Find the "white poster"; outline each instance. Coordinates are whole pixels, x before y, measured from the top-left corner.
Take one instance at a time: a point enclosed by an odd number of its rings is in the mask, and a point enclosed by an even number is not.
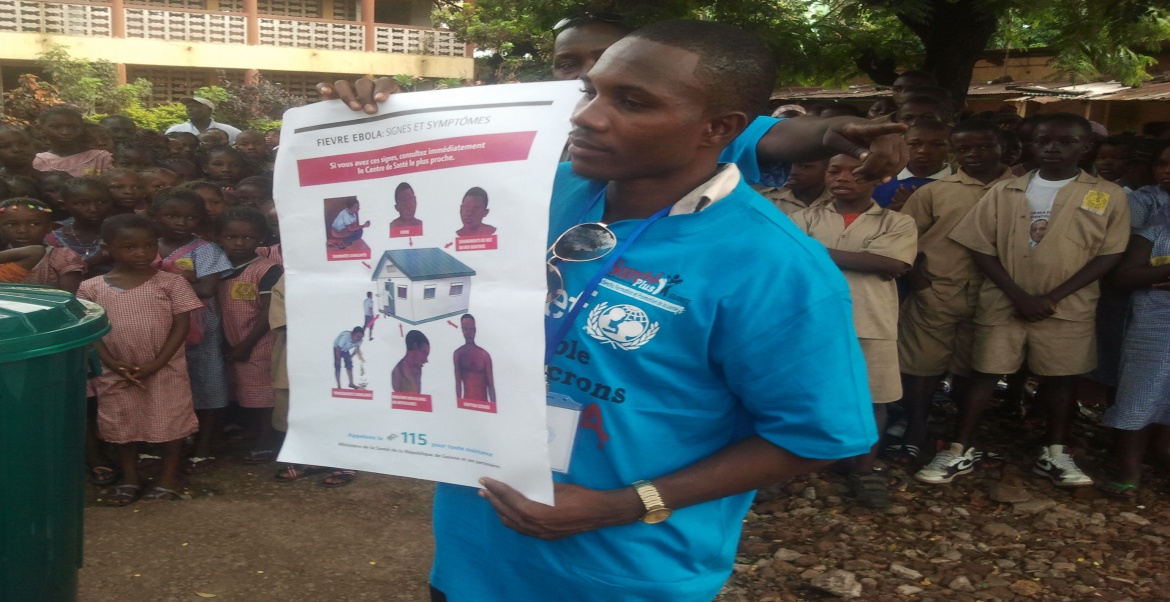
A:
[[[485,475],[511,485],[531,499],[552,504],[543,359],[547,209],[556,165],[569,131],[569,116],[581,93],[574,82],[479,87],[393,95],[374,116],[353,112],[338,101],[317,103],[285,113],[275,179],[286,272],[291,410],[281,461],[347,468],[473,486]]]

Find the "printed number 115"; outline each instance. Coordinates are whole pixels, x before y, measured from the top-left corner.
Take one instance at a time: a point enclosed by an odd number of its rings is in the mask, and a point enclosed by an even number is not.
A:
[[[403,432],[401,433],[404,443],[425,446],[427,445],[427,438],[425,433],[417,433]]]

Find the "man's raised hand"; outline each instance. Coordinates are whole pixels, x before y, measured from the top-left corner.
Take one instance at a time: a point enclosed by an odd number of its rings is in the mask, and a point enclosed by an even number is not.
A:
[[[373,80],[368,77],[362,77],[352,82],[345,80],[338,80],[332,83],[324,82],[318,83],[316,87],[322,100],[340,99],[351,109],[355,111],[363,111],[368,114],[375,114],[378,110],[378,104],[386,101],[391,94],[401,92],[401,88],[396,81],[388,77],[383,77]]]
[[[831,125],[826,132],[823,141],[824,147],[836,153],[848,154],[862,161],[861,165],[852,172],[860,177],[881,182],[887,182],[904,168],[908,162],[910,156],[903,136],[908,126],[898,123],[875,123],[861,119]]]

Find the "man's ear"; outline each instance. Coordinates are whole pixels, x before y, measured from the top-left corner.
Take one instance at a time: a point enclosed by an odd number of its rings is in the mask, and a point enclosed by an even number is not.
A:
[[[741,112],[733,112],[709,117],[707,122],[708,127],[703,139],[704,146],[716,147],[721,149],[731,143],[746,128],[750,121],[747,115]]]

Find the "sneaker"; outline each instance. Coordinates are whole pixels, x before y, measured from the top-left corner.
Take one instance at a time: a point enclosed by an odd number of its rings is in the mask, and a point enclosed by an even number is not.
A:
[[[914,474],[915,479],[924,483],[937,484],[944,484],[952,482],[957,476],[971,472],[976,462],[976,457],[974,448],[963,449],[962,445],[958,443],[951,443],[949,448],[940,450],[931,461],[920,470]]]
[[[1061,445],[1050,445],[1042,448],[1042,453],[1033,467],[1033,472],[1049,478],[1055,485],[1065,487],[1075,487],[1092,486],[1093,480],[1078,468],[1070,452],[1071,448]]]

